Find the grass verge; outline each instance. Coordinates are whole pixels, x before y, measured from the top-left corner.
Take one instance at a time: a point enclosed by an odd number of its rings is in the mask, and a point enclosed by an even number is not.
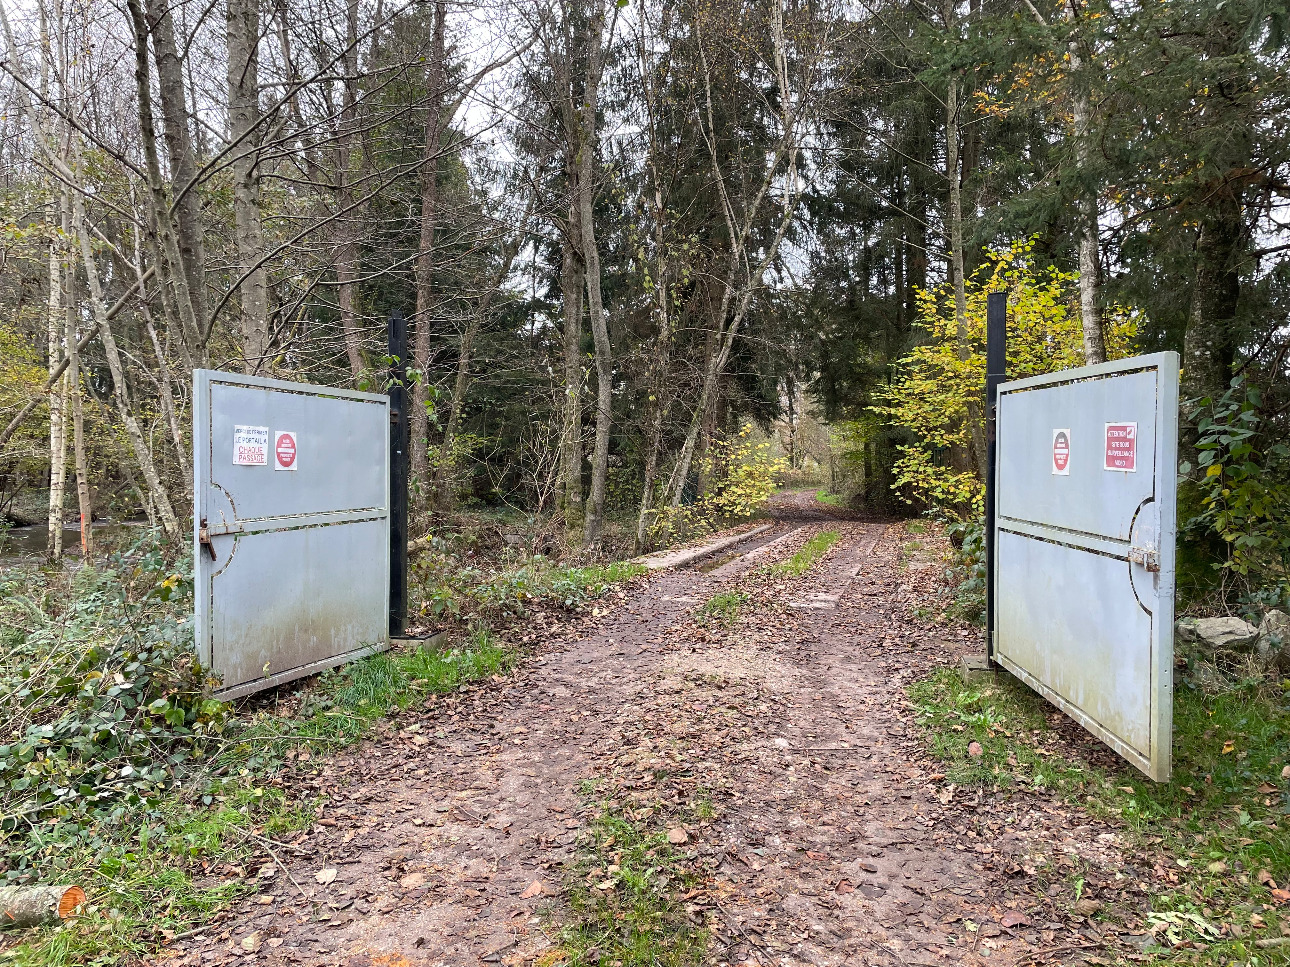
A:
[[[1155,863],[1147,923],[1157,937],[1154,959],[1207,965],[1262,965],[1290,962],[1290,950],[1281,931],[1290,931],[1290,829],[1290,703],[1287,690],[1249,681],[1216,692],[1184,678],[1176,686],[1174,713],[1174,773],[1170,783],[1154,784],[1126,765],[1099,767],[1072,750],[1056,752],[1055,712],[1041,698],[1004,673],[994,681],[965,685],[953,670],[944,669],[909,688],[928,747],[945,763],[947,778],[961,786],[1045,789],[1119,826],[1142,855],[1164,857]],[[973,758],[967,750],[972,740],[981,744],[981,755]]]
[[[839,531],[827,530],[815,534],[789,559],[767,566],[766,570],[769,574],[797,577],[803,574],[822,558],[840,539]]]
[[[646,817],[603,803],[584,838],[579,859],[567,877],[565,896],[570,912],[559,933],[562,960],[550,961],[573,967],[614,964],[624,967],[689,967],[702,961],[707,945],[707,932],[691,920],[683,898],[696,885],[665,831],[646,826],[651,810],[641,810]]]
[[[208,698],[210,682],[191,656],[191,582],[186,561],[173,559],[153,538],[97,567],[50,574],[34,568],[8,570],[0,581],[0,856],[0,884],[80,883],[91,897],[83,916],[58,927],[0,935],[0,961],[22,965],[96,965],[148,959],[174,935],[200,926],[229,902],[250,891],[255,869],[272,860],[279,837],[312,827],[322,806],[284,791],[278,773],[286,762],[320,764],[326,754],[364,737],[383,718],[436,695],[507,671],[516,659],[479,616],[450,645],[383,652],[316,677],[283,715],[254,700],[239,711]],[[495,573],[471,586],[480,610],[499,622],[536,601],[573,609],[641,572],[639,566],[622,564],[571,569],[532,563],[517,572]]]

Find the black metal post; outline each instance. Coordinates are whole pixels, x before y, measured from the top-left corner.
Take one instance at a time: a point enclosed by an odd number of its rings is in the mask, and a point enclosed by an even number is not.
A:
[[[986,382],[987,412],[987,468],[985,502],[985,528],[987,583],[987,660],[994,666],[996,601],[995,570],[995,497],[997,452],[996,429],[996,413],[999,384],[1006,379],[1007,295],[1003,292],[990,292],[987,297]]]
[[[394,310],[390,315],[388,332],[390,418],[391,445],[390,468],[390,566],[389,633],[392,638],[403,637],[406,632],[407,606],[409,431],[408,395],[406,385],[408,345],[406,320],[400,311]]]

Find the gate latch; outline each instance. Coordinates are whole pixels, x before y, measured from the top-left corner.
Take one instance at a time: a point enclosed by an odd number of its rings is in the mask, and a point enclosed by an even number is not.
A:
[[[1128,556],[1130,561],[1141,566],[1148,572],[1160,572],[1160,560],[1158,551],[1153,548],[1131,547]]]
[[[200,546],[209,553],[212,562],[216,561],[216,554],[210,534],[207,519],[203,518],[200,522],[200,526],[198,538]]]

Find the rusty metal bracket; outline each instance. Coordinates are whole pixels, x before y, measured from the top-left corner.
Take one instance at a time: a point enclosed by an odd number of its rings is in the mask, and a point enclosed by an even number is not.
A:
[[[206,518],[202,518],[200,522],[200,528],[198,537],[200,546],[209,553],[212,562],[216,562],[217,558],[209,530],[208,522]]]
[[[1153,548],[1131,547],[1128,556],[1131,562],[1143,567],[1146,571],[1154,573],[1160,571],[1160,556],[1157,550]]]

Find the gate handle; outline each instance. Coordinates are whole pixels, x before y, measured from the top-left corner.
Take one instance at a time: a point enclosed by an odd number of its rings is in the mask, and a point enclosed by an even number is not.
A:
[[[1160,560],[1158,551],[1153,548],[1131,547],[1128,556],[1130,562],[1142,566],[1147,572],[1160,572]]]
[[[200,526],[198,538],[200,546],[208,552],[213,563],[217,560],[216,553],[210,536],[207,518],[203,518],[200,522]]]

